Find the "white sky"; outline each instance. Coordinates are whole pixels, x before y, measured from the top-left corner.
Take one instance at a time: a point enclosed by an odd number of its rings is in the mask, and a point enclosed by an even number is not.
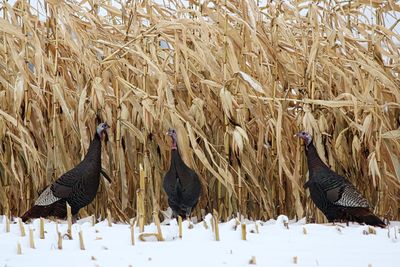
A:
[[[397,39],[392,40],[396,43],[400,43],[400,12],[392,11],[394,12],[386,13],[385,20],[385,26],[390,29],[394,24],[395,26],[393,30],[398,35]],[[360,21],[369,24],[375,23],[375,17],[372,11],[373,9],[369,7],[365,7],[359,11],[364,14],[365,18],[360,16]],[[44,4],[44,0],[30,0],[31,5],[40,11],[39,17],[41,20],[45,20]],[[107,2],[118,8],[122,5],[118,4],[121,2],[126,2],[126,0],[117,1],[113,0],[104,1],[102,2]],[[268,0],[249,0],[252,1],[258,1],[259,6],[265,6]],[[154,2],[161,4],[166,3],[170,7],[168,0],[155,0]],[[107,11],[101,8],[100,7],[99,15],[107,15]],[[83,6],[90,10],[90,6],[87,1],[75,1],[78,2],[86,2]],[[306,7],[309,3],[314,1],[305,1],[301,5]],[[9,4],[13,5],[17,0],[8,0]],[[181,1],[185,6],[188,5],[188,1],[186,0]],[[300,13],[306,16],[306,8]],[[323,1],[318,5],[323,5]],[[201,3],[205,0],[200,0]],[[284,1],[289,4],[289,1]],[[6,2],[7,0],[1,0]],[[2,6],[1,2],[0,6]]]
[[[395,23],[399,20],[400,20],[400,12],[391,12],[391,14],[388,14],[385,19],[386,25],[388,27],[392,26]],[[44,12],[43,8],[44,4],[44,0],[31,0],[29,1],[33,7],[38,7],[42,14],[43,13],[41,17],[45,18],[44,17]],[[366,15],[366,17],[371,19],[373,23],[374,17],[371,11],[371,8],[367,8],[361,11]],[[108,2],[112,4],[112,5],[116,7],[121,7],[120,2],[126,2],[126,0],[117,1],[113,0],[104,1],[104,2]],[[258,2],[260,6],[265,6],[267,1],[268,0],[259,0]],[[161,4],[170,2],[167,0],[157,0],[153,1]],[[16,1],[17,0],[1,0],[3,1],[7,1],[9,4],[13,5]],[[400,25],[397,25],[396,29],[398,34],[400,34]],[[80,1],[83,2],[87,2],[83,5],[89,8],[89,6],[88,1]],[[100,11],[100,14],[106,14],[106,11],[104,9]],[[182,2],[184,5],[188,4],[188,1],[184,0]],[[306,0],[303,4],[304,6],[309,5],[307,1]],[[200,3],[204,1],[200,0]],[[2,3],[0,3],[1,7]]]

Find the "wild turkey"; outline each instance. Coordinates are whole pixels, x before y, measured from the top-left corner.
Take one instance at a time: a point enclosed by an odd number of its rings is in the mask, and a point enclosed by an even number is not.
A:
[[[191,211],[197,204],[201,191],[201,184],[198,175],[184,163],[179,153],[177,146],[177,135],[174,129],[169,129],[167,133],[172,138],[171,159],[170,168],[164,177],[163,186],[164,190],[168,196],[168,202],[173,212],[173,217],[177,217],[179,215],[183,218],[189,218]]]
[[[341,221],[355,221],[361,224],[365,223],[372,226],[387,227],[382,220],[381,220],[370,211],[370,207],[367,200],[361,194],[348,180],[331,170],[320,158],[312,142],[312,136],[308,133],[303,131],[295,134],[304,140],[309,172],[309,180],[305,183],[304,187],[309,188],[311,197],[316,206],[321,210],[330,222]]]
[[[91,142],[87,153],[82,161],[74,168],[64,174],[60,177],[52,184],[46,187],[35,202],[33,207],[30,209],[21,217],[24,222],[31,218],[35,218],[53,216],[62,219],[67,216],[66,203],[70,204],[72,215],[75,217],[80,208],[84,207],[91,203],[96,196],[100,180],[99,180],[101,172],[110,183],[110,178],[101,170],[101,140],[103,135],[109,127],[106,123],[100,123],[97,127],[95,135]]]

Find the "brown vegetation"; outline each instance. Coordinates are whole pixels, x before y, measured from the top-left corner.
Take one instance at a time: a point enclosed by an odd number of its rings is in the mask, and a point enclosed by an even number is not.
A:
[[[0,214],[20,215],[30,206],[42,188],[81,160],[85,153],[98,121],[107,121],[111,126],[108,143],[103,149],[103,165],[114,181],[110,186],[104,182],[94,203],[82,210],[81,215],[95,214],[105,219],[108,208],[116,220],[125,220],[136,215],[136,192],[139,188],[140,164],[144,166],[146,176],[144,213],[148,221],[152,219],[153,206],[167,207],[166,196],[162,190],[162,178],[169,165],[170,141],[165,134],[169,126],[177,129],[181,156],[202,177],[203,193],[198,207],[210,212],[215,208],[222,220],[238,212],[259,219],[271,218],[283,213],[291,217],[309,215],[323,222],[323,216],[314,208],[302,186],[308,177],[301,141],[292,136],[303,128],[313,133],[315,144],[321,156],[332,168],[348,177],[373,205],[377,214],[390,219],[400,219],[400,125],[399,34],[390,26],[384,26],[384,17],[400,6],[391,1],[331,1],[324,5],[301,1],[276,1],[260,7],[253,1],[207,1],[184,8],[180,2],[171,1],[164,7],[149,1],[128,1],[120,10],[104,1],[91,7],[83,7],[70,1],[46,1],[44,20],[39,19],[34,7],[29,8],[27,1],[18,1],[12,6],[3,1],[0,25]],[[372,12],[363,14],[363,8],[371,8]]]

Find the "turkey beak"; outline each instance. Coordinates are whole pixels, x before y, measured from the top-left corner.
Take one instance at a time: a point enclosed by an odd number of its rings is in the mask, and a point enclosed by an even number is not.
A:
[[[109,140],[109,137],[107,131],[104,131],[105,139],[104,138],[105,142],[106,144]],[[109,128],[108,126],[107,130]]]
[[[106,144],[109,140],[109,138],[107,130],[111,128],[110,127],[107,123],[105,126],[106,126],[104,132],[105,138],[105,142]]]
[[[101,173],[106,180],[111,184],[111,179],[107,173],[106,173],[102,168]]]

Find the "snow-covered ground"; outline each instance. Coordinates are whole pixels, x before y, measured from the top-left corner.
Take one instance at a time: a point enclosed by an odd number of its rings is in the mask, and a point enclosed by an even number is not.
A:
[[[400,223],[394,223],[387,229],[376,229],[375,235],[368,227],[354,224],[343,226],[304,224],[304,220],[297,222],[291,222],[285,227],[286,215],[266,222],[256,222],[246,221],[247,240],[242,240],[241,226],[236,226],[236,219],[219,225],[220,241],[215,241],[215,235],[211,226],[211,215],[206,215],[207,228],[202,221],[189,228],[189,222],[184,220],[182,240],[178,236],[178,227],[175,219],[168,225],[162,225],[162,231],[165,241],[159,242],[154,240],[140,241],[137,226],[135,230],[135,245],[131,246],[131,232],[128,224],[113,224],[110,228],[107,221],[99,222],[93,227],[89,218],[81,220],[72,226],[72,240],[63,239],[62,250],[58,249],[57,240],[56,223],[45,220],[45,239],[39,239],[40,220],[35,220],[30,224],[25,225],[26,236],[21,237],[19,223],[11,223],[10,232],[6,232],[6,226],[4,216],[0,221],[0,266],[67,266],[71,267],[84,266],[184,266],[188,267],[237,266],[253,266],[250,259],[254,259],[257,266],[330,266],[334,267],[347,266],[357,267],[400,266]],[[29,228],[34,229],[35,249],[30,248],[29,237]],[[82,230],[85,250],[80,249],[78,232]],[[61,223],[57,226],[62,234],[67,232],[67,223]],[[145,227],[145,232],[156,232],[156,226],[152,224]],[[22,255],[17,254],[17,244],[20,243]]]

